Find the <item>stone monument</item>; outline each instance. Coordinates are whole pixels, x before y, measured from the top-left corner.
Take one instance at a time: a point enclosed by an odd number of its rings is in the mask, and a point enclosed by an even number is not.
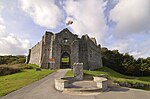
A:
[[[107,78],[103,77],[95,76],[94,75],[93,80],[87,80],[83,79],[83,63],[74,63],[73,65],[73,69],[74,77],[66,77],[55,79],[55,88],[60,91],[63,91],[65,93],[69,93],[73,94],[71,93],[78,94],[88,94],[86,95],[93,94],[99,94],[100,92],[107,91],[108,89],[108,83]],[[103,74],[102,76],[104,76]]]
[[[73,65],[74,79],[75,80],[83,80],[83,63],[74,63]]]

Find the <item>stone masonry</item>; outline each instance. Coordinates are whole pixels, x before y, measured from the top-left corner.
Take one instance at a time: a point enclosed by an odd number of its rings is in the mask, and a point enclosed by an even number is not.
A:
[[[74,79],[77,80],[83,80],[83,63],[74,63],[73,66]]]
[[[73,68],[73,64],[76,63],[83,63],[83,69],[91,70],[96,69],[102,67],[101,50],[100,52],[101,47],[99,44],[98,46],[95,38],[90,38],[88,35],[84,35],[80,38],[79,39],[78,35],[72,33],[66,28],[64,29],[58,33],[54,33],[46,31],[46,32],[43,36],[41,41],[39,42],[34,46],[30,49],[29,48],[29,53],[26,61],[27,63],[36,64],[40,66],[40,68],[54,69],[65,68]]]

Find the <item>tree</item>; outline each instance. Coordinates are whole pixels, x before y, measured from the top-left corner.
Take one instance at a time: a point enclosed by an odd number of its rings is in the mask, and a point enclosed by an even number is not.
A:
[[[146,58],[147,59],[139,58],[136,60],[133,56],[128,54],[129,53],[125,53],[124,55],[118,52],[120,51],[116,50],[109,50],[106,48],[101,48],[102,58],[103,65],[108,67],[118,72],[126,75],[137,76],[143,76],[150,75],[150,57]]]

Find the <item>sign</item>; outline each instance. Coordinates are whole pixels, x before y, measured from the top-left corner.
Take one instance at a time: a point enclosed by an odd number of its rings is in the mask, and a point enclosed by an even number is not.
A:
[[[55,63],[55,58],[49,58],[49,62],[51,63]]]
[[[61,61],[65,63],[68,63],[69,61],[69,57],[65,58],[62,58]]]

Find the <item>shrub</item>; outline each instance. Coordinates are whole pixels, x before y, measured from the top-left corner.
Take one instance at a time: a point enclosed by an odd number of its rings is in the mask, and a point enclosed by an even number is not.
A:
[[[1,66],[0,69],[0,76],[4,76],[5,75],[17,73],[17,72],[21,72],[21,69],[19,68],[14,68],[5,66]]]

